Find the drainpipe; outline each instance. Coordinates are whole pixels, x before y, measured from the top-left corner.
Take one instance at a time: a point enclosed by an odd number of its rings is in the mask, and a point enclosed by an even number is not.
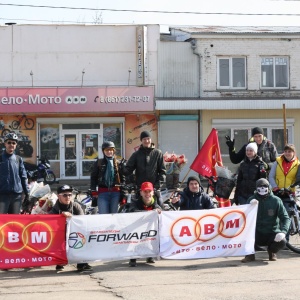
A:
[[[196,53],[197,45],[197,41],[194,39],[193,39],[190,41],[192,50],[194,55],[197,55],[198,59],[198,70],[199,94],[199,98],[201,98],[201,60],[201,56],[197,51]],[[198,128],[199,132],[198,139],[198,147],[199,151],[201,147],[203,143],[202,135],[203,137],[202,122],[202,113],[199,109],[198,111]]]

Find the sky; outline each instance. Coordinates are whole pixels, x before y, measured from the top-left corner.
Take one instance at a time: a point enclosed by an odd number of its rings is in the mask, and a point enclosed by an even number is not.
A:
[[[79,24],[93,24],[97,23],[108,24],[157,24],[161,25],[161,32],[168,31],[168,28],[180,25],[209,25],[232,26],[300,26],[300,0],[83,0],[10,0],[4,1],[0,0],[0,25],[10,22],[21,24],[70,24],[74,23]],[[69,8],[39,8],[20,6],[16,5],[24,5],[68,7]],[[74,8],[89,8],[95,10],[81,9],[71,9]],[[154,12],[141,12],[142,11],[159,11],[162,13]],[[12,7],[4,4],[14,4]],[[282,14],[280,15],[267,15],[269,14]],[[139,12],[129,11],[130,10],[137,10]],[[116,10],[128,10],[126,11],[114,11]]]

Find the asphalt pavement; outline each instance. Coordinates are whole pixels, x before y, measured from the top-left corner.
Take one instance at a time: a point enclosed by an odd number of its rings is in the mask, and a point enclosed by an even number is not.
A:
[[[8,271],[0,271],[0,300],[45,300],[52,299],[59,300],[96,299],[106,300],[117,299],[136,300],[145,299],[149,300],[156,299],[168,300],[181,299],[216,299],[220,300],[235,299],[260,299],[258,300],[298,299],[300,292],[299,276],[300,262],[300,255],[287,250],[279,252],[277,262],[269,261],[267,252],[256,252],[256,261],[246,264],[241,263],[242,257],[215,258],[194,260],[157,260],[155,264],[146,264],[144,259],[139,259],[136,268],[128,267],[128,261],[100,262],[91,263],[93,271],[89,273],[78,273],[74,265],[68,265],[63,272],[56,274],[55,266],[27,269],[12,269]]]

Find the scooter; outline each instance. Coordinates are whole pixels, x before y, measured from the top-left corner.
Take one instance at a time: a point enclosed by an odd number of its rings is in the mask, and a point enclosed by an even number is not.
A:
[[[50,185],[56,182],[56,177],[54,173],[50,168],[50,163],[47,157],[39,158],[38,156],[38,161],[39,161],[38,165],[32,164],[25,162],[24,163],[25,168],[27,172],[27,176],[29,180],[34,181],[40,182],[42,181],[46,184]]]

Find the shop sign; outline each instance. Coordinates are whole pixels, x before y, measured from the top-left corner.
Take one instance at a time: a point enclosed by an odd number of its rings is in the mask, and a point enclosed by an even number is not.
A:
[[[154,111],[154,87],[126,87],[80,88],[4,88],[0,89],[0,109],[1,113],[13,113],[21,111],[24,113],[47,112],[45,113],[58,112],[82,112],[128,112],[137,111],[144,112]]]

